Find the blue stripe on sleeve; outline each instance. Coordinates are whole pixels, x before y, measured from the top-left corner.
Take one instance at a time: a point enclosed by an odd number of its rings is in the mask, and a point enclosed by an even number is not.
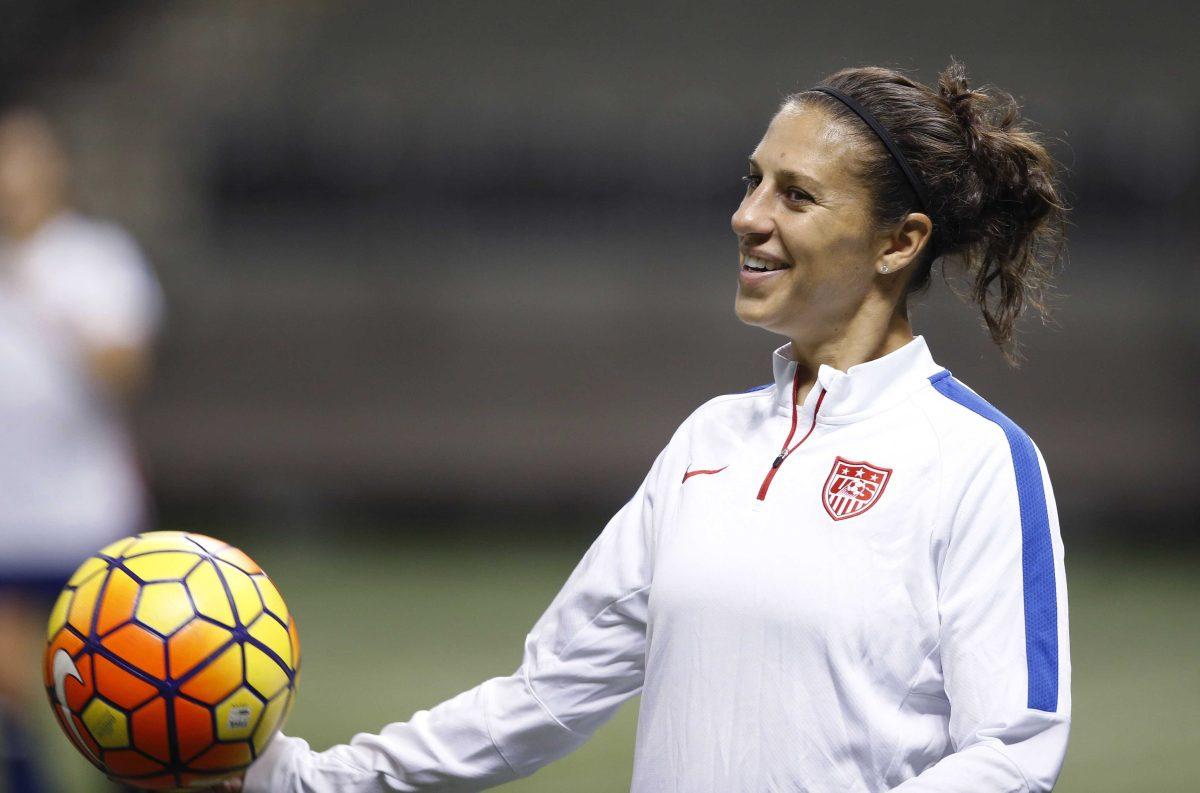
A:
[[[745,390],[741,393],[749,393],[758,391],[770,388],[774,385],[774,382],[760,385]]]
[[[994,407],[952,377],[948,370],[930,377],[931,384],[941,394],[1001,427],[1007,439],[1013,459],[1021,523],[1024,606],[1028,679],[1028,708],[1050,712],[1056,711],[1058,699],[1058,655],[1055,571],[1048,514],[1041,470],[1034,445],[1026,433]]]

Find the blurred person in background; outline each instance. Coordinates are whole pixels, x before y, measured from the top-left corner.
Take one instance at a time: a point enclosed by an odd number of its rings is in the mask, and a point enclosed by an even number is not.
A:
[[[68,158],[47,119],[33,110],[17,109],[0,116],[0,592],[0,704],[3,773],[9,793],[37,793],[60,788],[49,783],[32,747],[30,714],[44,706],[37,661],[48,605],[79,562],[104,544],[147,527],[146,495],[122,416],[130,398],[143,386],[148,370],[151,345],[162,316],[162,299],[157,281],[134,240],[122,228],[82,216],[70,207]]]

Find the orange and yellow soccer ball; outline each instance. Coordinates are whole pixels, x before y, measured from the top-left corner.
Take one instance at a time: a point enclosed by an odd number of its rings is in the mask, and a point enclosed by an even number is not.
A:
[[[71,742],[110,778],[137,788],[172,790],[209,786],[244,770],[265,748],[284,720],[295,698],[299,651],[295,625],[279,592],[257,564],[230,544],[201,535],[181,532],[150,532],[120,540],[87,559],[67,582],[50,615],[43,676],[54,714]]]

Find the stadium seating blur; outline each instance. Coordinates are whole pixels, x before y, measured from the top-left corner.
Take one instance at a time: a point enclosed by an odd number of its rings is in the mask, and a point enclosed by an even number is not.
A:
[[[1198,441],[1189,392],[1177,379],[1197,362],[1195,313],[1181,301],[1194,276],[1198,170],[1188,124],[1194,122],[1195,98],[1182,80],[1144,89],[1148,52],[1132,47],[1097,49],[1124,30],[1124,16],[1073,29],[1063,11],[977,10],[1023,43],[1021,52],[960,14],[932,17],[939,34],[901,43],[871,25],[848,39],[834,13],[768,26],[747,39],[736,32],[737,13],[717,3],[628,16],[611,9],[390,4],[99,4],[59,3],[59,16],[27,10],[52,45],[7,72],[7,94],[37,99],[58,115],[76,148],[86,201],[134,227],[151,251],[171,300],[172,324],[157,384],[139,419],[150,469],[163,507],[225,502],[249,505],[423,504],[434,509],[500,503],[609,509],[623,497],[680,419],[711,395],[760,383],[774,339],[738,325],[731,312],[733,242],[727,226],[744,160],[779,96],[841,65],[877,61],[908,67],[927,80],[954,52],[982,82],[995,82],[1018,94],[1068,167],[1076,211],[1055,328],[1026,327],[1024,367],[1007,372],[969,312],[938,282],[915,317],[940,360],[1024,425],[1047,452],[1072,540],[1099,531],[1183,537],[1198,503],[1187,476],[1165,476]],[[1166,58],[1180,29],[1166,16],[1151,25]]]

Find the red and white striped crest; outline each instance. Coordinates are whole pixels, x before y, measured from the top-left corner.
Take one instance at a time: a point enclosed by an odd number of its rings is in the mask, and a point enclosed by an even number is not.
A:
[[[823,504],[830,517],[836,521],[847,519],[861,514],[871,508],[879,500],[892,474],[892,470],[861,461],[851,461],[838,456],[823,487]]]

